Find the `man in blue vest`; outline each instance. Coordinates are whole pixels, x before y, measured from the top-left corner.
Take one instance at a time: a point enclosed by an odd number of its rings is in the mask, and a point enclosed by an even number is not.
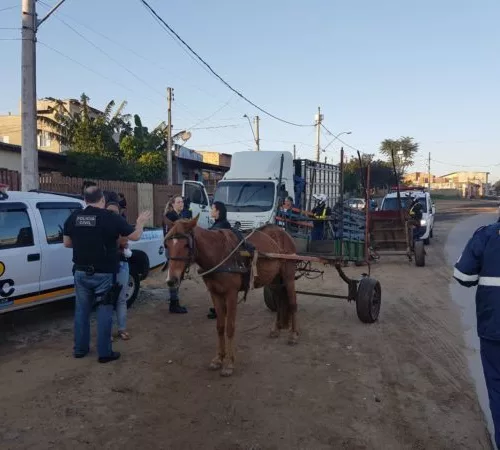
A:
[[[490,407],[494,424],[496,445],[500,449],[500,222],[482,227],[477,230],[467,244],[461,256],[455,265],[453,277],[462,285],[468,287],[477,286],[476,298],[477,330],[480,341],[480,351],[485,379],[488,392]]]

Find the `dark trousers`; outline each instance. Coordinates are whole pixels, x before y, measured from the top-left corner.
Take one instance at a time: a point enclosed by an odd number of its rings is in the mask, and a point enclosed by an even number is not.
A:
[[[491,340],[480,338],[480,351],[485,379],[489,398],[490,408],[494,425],[495,433],[495,441],[497,446],[500,450],[500,341]]]

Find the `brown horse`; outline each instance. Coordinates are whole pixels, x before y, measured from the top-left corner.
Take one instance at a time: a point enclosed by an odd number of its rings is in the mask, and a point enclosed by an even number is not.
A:
[[[196,263],[200,268],[200,273],[213,269],[226,259],[240,242],[236,234],[231,230],[206,230],[197,226],[198,217],[191,220],[179,220],[174,223],[166,221],[169,230],[165,238],[165,245],[168,249],[169,258],[167,284],[171,287],[178,286],[191,263]],[[217,315],[217,327],[218,339],[217,354],[208,367],[213,370],[220,370],[221,376],[229,376],[233,374],[235,357],[233,344],[238,296],[238,292],[248,290],[248,285],[245,286],[245,270],[241,270],[241,258],[239,249],[231,257],[213,272],[202,277],[210,293]],[[278,337],[280,329],[290,328],[289,344],[297,343],[298,333],[296,319],[297,306],[295,288],[295,260],[273,259],[258,257],[254,287],[261,287],[271,285],[279,285],[283,294],[278,296],[278,312],[270,333],[270,337]],[[293,239],[281,228],[275,225],[266,225],[253,232],[248,238],[248,242],[260,253],[294,254],[296,250]],[[250,267],[248,257],[244,267]]]

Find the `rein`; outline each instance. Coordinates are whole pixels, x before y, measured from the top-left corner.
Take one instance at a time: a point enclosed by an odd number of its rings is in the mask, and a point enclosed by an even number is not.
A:
[[[195,262],[195,241],[194,236],[192,230],[188,233],[184,234],[176,234],[165,239],[167,240],[182,239],[188,240],[189,252],[187,257],[173,257],[168,259],[175,261],[182,261],[186,262],[186,267],[185,267],[183,275],[189,272],[189,268],[191,264]],[[214,272],[218,269],[232,257],[238,250],[255,232],[260,231],[257,229],[253,229],[249,235],[240,240],[235,248],[230,252],[228,256],[223,259],[220,263],[210,269],[200,273],[196,276],[189,278],[201,278],[210,274]]]

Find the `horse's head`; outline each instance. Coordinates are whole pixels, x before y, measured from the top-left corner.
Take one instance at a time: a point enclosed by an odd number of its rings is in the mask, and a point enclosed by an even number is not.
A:
[[[197,224],[199,215],[194,218],[189,220],[179,220],[174,223],[165,218],[165,223],[168,227],[168,232],[165,237],[164,244],[168,251],[168,260],[167,285],[170,287],[178,287],[185,273],[188,269],[191,263],[194,262],[195,253],[194,236],[193,231]]]

